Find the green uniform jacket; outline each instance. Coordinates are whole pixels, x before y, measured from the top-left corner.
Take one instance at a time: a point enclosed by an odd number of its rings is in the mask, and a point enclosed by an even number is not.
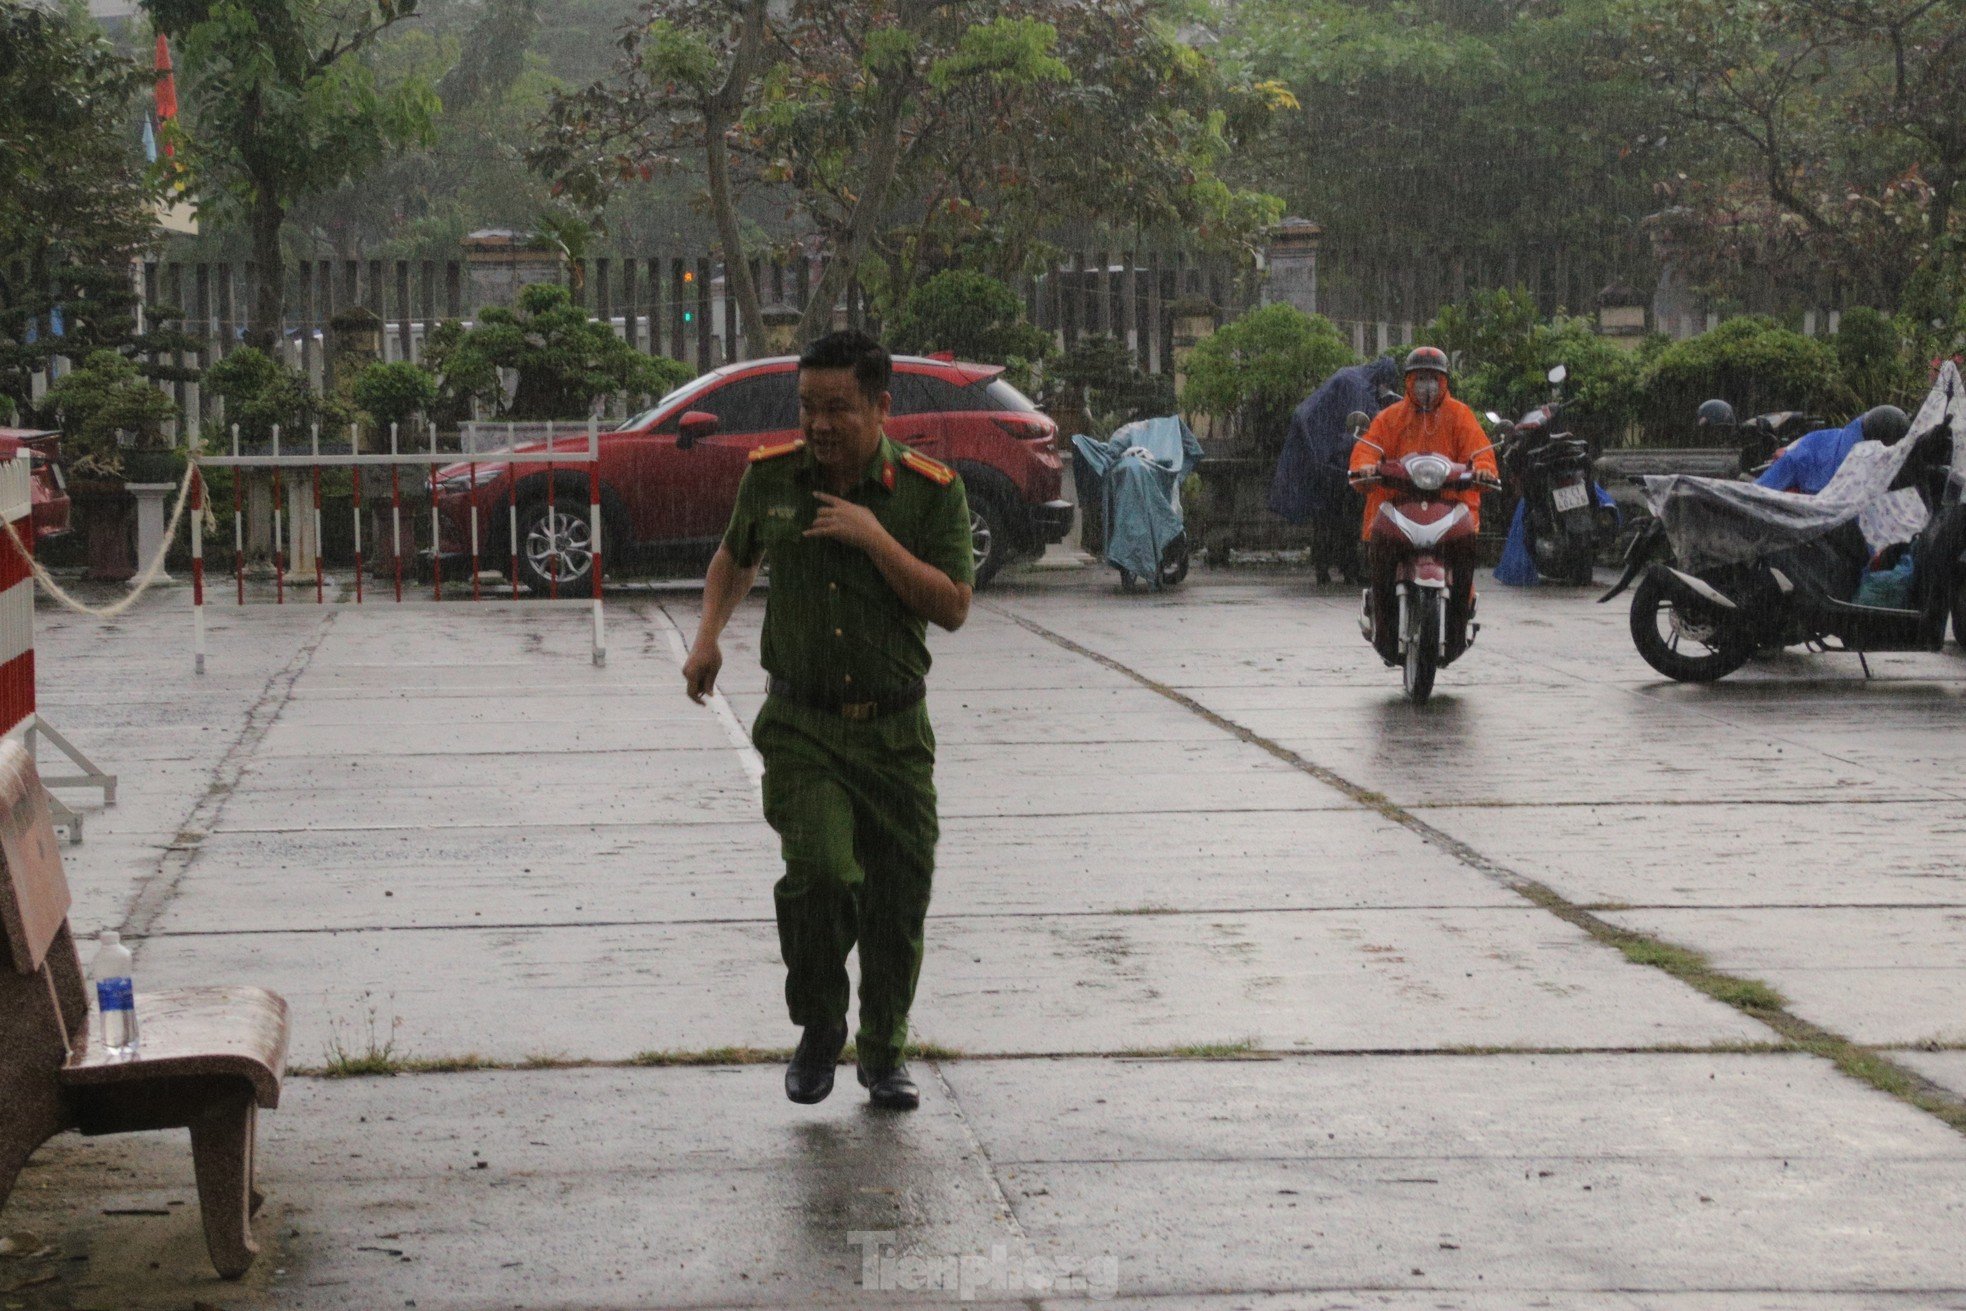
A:
[[[818,463],[801,442],[757,451],[743,479],[723,544],[742,568],[768,562],[770,577],[761,653],[764,670],[813,697],[855,701],[884,699],[914,686],[931,668],[924,620],[908,610],[864,551],[836,540],[804,537],[821,505],[815,493],[823,488]],[[963,484],[952,470],[884,437],[861,478],[845,498],[872,510],[883,526],[907,551],[965,585],[975,581],[971,526]]]

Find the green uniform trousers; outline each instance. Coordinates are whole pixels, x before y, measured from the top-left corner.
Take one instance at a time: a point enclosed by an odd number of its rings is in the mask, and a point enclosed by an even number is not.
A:
[[[923,932],[939,832],[933,774],[935,743],[925,704],[878,719],[857,722],[775,697],[768,699],[753,726],[753,741],[764,762],[763,799],[765,818],[781,838],[785,872],[773,889],[790,1016],[795,1025],[838,1024],[847,1018],[851,992],[845,961],[857,942],[861,966],[858,1050],[863,1067],[881,1073],[904,1058],[909,1016],[923,957]]]

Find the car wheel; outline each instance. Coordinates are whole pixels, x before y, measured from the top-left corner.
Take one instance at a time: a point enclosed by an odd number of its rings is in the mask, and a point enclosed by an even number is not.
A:
[[[979,590],[989,585],[1006,562],[1013,548],[1007,515],[998,497],[978,488],[969,499],[975,586]]]
[[[519,576],[536,596],[590,596],[593,552],[589,506],[566,496],[552,501],[539,501],[521,508],[519,526]]]

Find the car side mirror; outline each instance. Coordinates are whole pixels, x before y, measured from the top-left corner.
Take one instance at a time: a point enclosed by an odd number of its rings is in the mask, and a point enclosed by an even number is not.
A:
[[[714,435],[720,430],[720,419],[716,414],[700,411],[688,411],[680,418],[677,449],[688,450],[699,441]]]
[[[1352,411],[1348,417],[1347,426],[1350,431],[1355,434],[1363,431],[1370,425],[1371,419],[1364,411]]]

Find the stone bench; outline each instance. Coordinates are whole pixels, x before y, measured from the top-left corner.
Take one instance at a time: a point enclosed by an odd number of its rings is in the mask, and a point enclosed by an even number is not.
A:
[[[132,1059],[110,1056],[93,1033],[87,988],[67,914],[71,904],[46,797],[31,757],[18,742],[0,742],[0,1016],[0,1206],[5,1202],[29,1157],[46,1140],[69,1129],[92,1135],[188,1127],[207,1247],[219,1275],[231,1280],[245,1275],[257,1253],[250,1222],[264,1200],[254,1185],[256,1111],[278,1104],[289,1033],[287,1005],[278,995],[258,988],[212,987],[136,995],[140,1048]]]
[[[1731,478],[1739,473],[1740,451],[1731,447],[1711,448],[1639,448],[1617,449],[1603,453],[1596,462],[1595,472],[1600,483],[1609,487],[1614,483],[1648,475],[1684,474],[1708,477]]]

